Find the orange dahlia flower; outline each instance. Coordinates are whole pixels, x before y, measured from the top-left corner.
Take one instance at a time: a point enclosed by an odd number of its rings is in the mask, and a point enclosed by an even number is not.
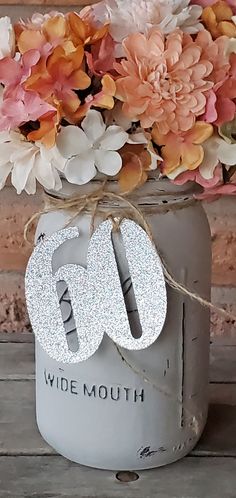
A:
[[[207,79],[213,69],[213,65],[202,56],[202,47],[195,43],[191,37],[178,29],[166,37],[160,30],[152,29],[147,36],[140,34],[132,34],[123,42],[126,58],[113,66],[120,75],[116,82],[117,88],[117,98],[124,102],[123,107],[124,113],[133,120],[141,120],[141,127],[148,128],[155,123],[160,132],[165,134],[171,131],[176,132],[187,131],[193,127],[196,117],[204,113],[206,102],[206,93],[214,85]]]
[[[202,16],[202,20],[208,30],[212,34],[213,38],[217,38],[223,35],[227,35],[230,39],[236,37],[236,26],[232,19],[234,14],[233,11],[226,1],[220,0],[210,6],[206,7],[203,11]]]

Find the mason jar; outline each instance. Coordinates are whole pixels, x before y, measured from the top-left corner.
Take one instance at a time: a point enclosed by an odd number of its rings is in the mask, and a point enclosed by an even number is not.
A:
[[[77,463],[102,469],[121,470],[132,470],[147,469],[165,465],[184,457],[194,448],[202,433],[207,419],[208,401],[209,332],[210,328],[209,311],[194,300],[167,285],[167,317],[161,334],[153,345],[144,350],[132,351],[118,348],[106,334],[97,352],[87,360],[76,364],[60,363],[50,358],[36,340],[36,408],[38,428],[44,440],[60,454]],[[151,228],[154,241],[174,279],[206,299],[210,299],[211,279],[211,238],[207,218],[201,204],[193,200],[194,187],[191,183],[178,187],[165,180],[160,181],[152,177],[128,199],[136,203]],[[74,263],[86,268],[87,251],[91,233],[91,212],[85,211],[71,221],[71,226],[78,226],[81,237],[66,242],[55,251],[52,263],[53,271],[68,263]],[[55,204],[55,211],[41,215],[36,232],[36,242],[69,225],[72,213],[67,210],[57,210]],[[66,286],[60,282],[58,296],[69,344],[73,348],[74,323],[71,319],[71,306]],[[47,194],[62,200],[77,195],[83,195],[97,189],[102,184],[98,180],[84,186],[75,186],[64,181],[61,192]],[[119,203],[104,199],[95,218],[96,227],[103,220],[106,213],[124,209]],[[116,192],[118,187],[115,181],[109,181],[109,188]],[[122,257],[119,263],[122,268]]]

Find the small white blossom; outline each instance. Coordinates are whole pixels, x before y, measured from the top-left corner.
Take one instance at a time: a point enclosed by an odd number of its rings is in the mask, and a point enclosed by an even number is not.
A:
[[[62,128],[57,138],[57,146],[61,154],[67,160],[64,170],[64,175],[69,182],[80,185],[88,183],[91,179],[95,177],[98,171],[106,175],[115,176],[120,170],[122,166],[122,159],[120,155],[117,151],[122,148],[127,141],[129,136],[121,127],[114,125],[106,127],[102,117],[101,113],[95,110],[90,110],[81,125],[82,129],[72,125]]]

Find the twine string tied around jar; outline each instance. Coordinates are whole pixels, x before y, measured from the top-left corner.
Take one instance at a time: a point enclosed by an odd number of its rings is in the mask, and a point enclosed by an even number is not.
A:
[[[232,313],[222,308],[215,305],[208,300],[200,296],[175,279],[169,269],[164,257],[158,249],[154,240],[151,229],[140,208],[132,201],[127,198],[127,194],[119,194],[105,190],[105,181],[100,188],[92,193],[71,197],[67,199],[61,199],[45,193],[45,205],[44,209],[34,214],[26,223],[24,227],[24,240],[28,242],[28,232],[34,221],[42,215],[57,211],[65,210],[74,212],[65,225],[65,228],[71,224],[82,212],[89,212],[91,215],[91,236],[94,231],[95,225],[95,219],[98,213],[103,215],[104,219],[111,219],[112,221],[114,230],[118,230],[123,219],[127,218],[134,221],[143,228],[151,240],[160,258],[165,279],[169,286],[178,292],[197,302],[202,306],[221,315],[226,318],[236,322],[236,316]],[[176,211],[193,205],[197,202],[195,198],[191,197],[182,199],[173,203],[163,204],[156,204],[145,206],[145,211],[149,211],[157,213],[164,214],[170,211]],[[118,203],[118,207],[113,209],[109,212],[104,212],[104,207],[100,204],[106,200]],[[157,198],[158,194],[149,194],[149,197]],[[164,193],[159,193],[160,197]]]

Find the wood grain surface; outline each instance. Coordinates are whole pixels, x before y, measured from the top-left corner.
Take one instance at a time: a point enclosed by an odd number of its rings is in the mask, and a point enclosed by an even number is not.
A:
[[[174,464],[162,468],[137,473],[138,480],[131,482],[119,482],[116,471],[102,471],[77,465],[59,456],[42,438],[38,431],[35,420],[34,351],[33,336],[29,334],[0,334],[0,498],[144,498],[236,498],[236,346],[211,345],[210,406],[207,426],[199,443],[190,456]]]

